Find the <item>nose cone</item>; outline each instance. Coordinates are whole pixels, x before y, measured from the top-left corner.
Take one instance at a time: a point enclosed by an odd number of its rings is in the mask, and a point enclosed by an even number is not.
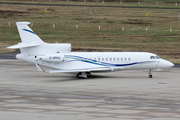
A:
[[[169,61],[169,66],[172,67],[174,66],[174,64],[170,62]]]
[[[169,68],[174,66],[174,64],[173,63],[166,60],[163,60],[162,64],[162,68]]]

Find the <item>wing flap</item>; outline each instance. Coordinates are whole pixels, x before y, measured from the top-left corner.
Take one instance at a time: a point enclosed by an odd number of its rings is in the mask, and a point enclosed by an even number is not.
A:
[[[68,72],[101,72],[110,71],[112,70],[108,67],[103,67],[105,68],[96,68],[82,69],[68,69],[54,70],[50,70],[49,73],[55,73]]]
[[[68,72],[90,72],[90,70],[86,69],[70,69],[66,70],[50,70],[49,73],[55,73]]]
[[[110,71],[112,70],[108,67],[105,67],[101,68],[91,68],[90,71],[93,72],[103,72]]]
[[[111,71],[118,71],[126,69],[128,67],[124,66],[126,67],[110,67]]]

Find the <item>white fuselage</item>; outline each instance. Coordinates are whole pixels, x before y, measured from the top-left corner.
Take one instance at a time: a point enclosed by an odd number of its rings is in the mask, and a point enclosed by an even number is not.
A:
[[[121,68],[118,70],[138,69],[156,69],[167,68],[172,66],[174,65],[170,62],[163,59],[161,59],[156,55],[151,53],[141,52],[69,52],[64,54],[64,59],[59,62],[55,62],[45,61],[41,59],[39,59],[39,56],[36,56],[36,58],[32,55],[27,55],[19,54],[17,55],[17,59],[20,59],[29,62],[38,64],[44,66],[61,70],[62,69],[94,69],[94,71],[99,71],[97,70],[100,68],[110,68],[108,69],[104,69],[108,71],[108,70],[112,71],[116,69],[117,68]],[[61,53],[56,53],[58,54],[53,54],[53,56],[50,54],[45,56],[49,56],[47,58],[55,59],[59,58],[55,56],[57,56]]]

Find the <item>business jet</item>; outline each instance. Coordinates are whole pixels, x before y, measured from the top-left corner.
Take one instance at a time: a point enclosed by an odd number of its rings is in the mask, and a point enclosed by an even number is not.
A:
[[[144,52],[71,52],[71,44],[67,43],[57,44],[59,43],[53,44],[51,44],[43,42],[38,36],[28,25],[31,22],[16,22],[17,28],[19,32],[20,36],[22,42],[12,46],[6,48],[15,49],[21,48],[20,49],[21,53],[16,55],[16,58],[20,60],[26,61],[32,63],[34,63],[39,71],[43,72],[52,73],[73,72],[77,73],[77,77],[80,78],[86,78],[94,72],[109,72],[127,70],[133,70],[138,69],[136,70],[148,69],[149,71],[149,78],[152,78],[152,70],[156,69],[160,69],[169,68],[173,66],[174,66],[174,64],[166,60],[162,59],[158,56],[156,54]],[[52,68],[50,70],[46,71],[41,67],[43,66],[50,68]]]

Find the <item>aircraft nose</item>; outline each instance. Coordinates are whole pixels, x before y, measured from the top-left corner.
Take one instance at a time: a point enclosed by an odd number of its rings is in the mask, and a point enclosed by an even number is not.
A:
[[[175,65],[171,62],[167,61],[166,61],[166,67],[169,67],[167,68],[172,67]]]
[[[160,65],[162,69],[163,68],[169,68],[174,66],[174,64],[173,63],[166,60],[162,60],[160,63],[162,64]]]
[[[170,62],[169,65],[171,67],[175,66],[174,65],[174,64]]]

